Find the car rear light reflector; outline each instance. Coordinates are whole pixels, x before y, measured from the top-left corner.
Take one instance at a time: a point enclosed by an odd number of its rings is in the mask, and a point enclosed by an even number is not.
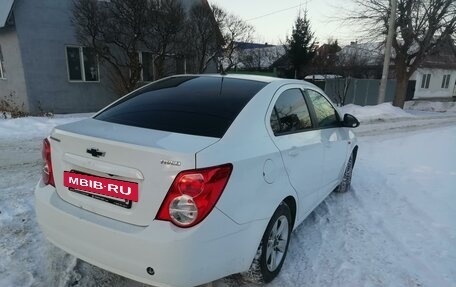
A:
[[[198,173],[193,173],[195,174],[186,174],[181,177],[178,183],[178,188],[181,193],[195,197],[201,193],[204,189],[204,177],[202,174]]]
[[[212,210],[220,197],[229,179],[233,167],[231,163],[219,166],[185,171],[179,173],[174,180],[157,214],[156,219],[160,220],[169,221],[180,227],[190,227],[195,225],[202,221]]]
[[[172,220],[182,225],[189,225],[196,221],[198,214],[198,210],[195,202],[191,196],[186,195],[182,195],[173,199],[170,204],[169,209],[169,214]]]
[[[47,138],[43,140],[42,155],[42,156],[44,163],[44,164],[42,172],[42,179],[44,184],[47,185],[51,185],[55,187],[55,183],[54,181],[52,165],[51,158],[51,148],[49,140]]]

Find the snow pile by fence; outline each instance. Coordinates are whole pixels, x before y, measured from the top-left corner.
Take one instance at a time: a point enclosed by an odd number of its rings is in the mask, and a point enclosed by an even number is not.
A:
[[[431,112],[456,112],[456,102],[444,102],[424,101],[409,101],[405,103],[405,109],[410,110],[422,111]]]
[[[397,118],[409,118],[414,116],[399,108],[394,106],[390,103],[383,103],[383,104],[372,106],[361,106],[350,104],[339,108],[342,114],[342,115],[347,113],[355,116],[361,122],[366,122],[379,120],[383,120]]]

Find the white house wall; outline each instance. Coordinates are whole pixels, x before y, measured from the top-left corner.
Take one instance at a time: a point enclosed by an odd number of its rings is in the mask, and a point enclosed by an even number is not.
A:
[[[412,76],[410,80],[416,80],[416,85],[415,90],[414,99],[435,98],[449,98],[456,95],[456,70],[433,69],[425,68],[418,69]],[[423,74],[431,74],[429,88],[421,88]],[[441,88],[444,75],[450,75],[450,80],[448,88]]]
[[[10,14],[11,9],[14,3],[14,0],[4,0],[0,1],[0,28],[3,28],[8,20],[8,17]]]
[[[29,104],[28,111],[34,114],[45,112],[63,113],[86,112],[94,112],[116,99],[115,93],[110,89],[111,83],[107,77],[106,73],[100,72],[100,82],[70,82],[68,78],[66,55],[66,45],[79,45],[75,38],[74,29],[71,23],[71,16],[72,0],[41,0],[39,1],[16,1],[14,7],[15,27],[20,48],[15,52],[21,56],[27,90],[27,96]]]
[[[73,0],[16,0],[13,8],[14,16],[14,28],[5,27],[0,29],[0,42],[5,62],[6,80],[0,79],[0,99],[13,93],[17,103],[20,107],[24,102],[25,111],[35,114],[46,112],[63,113],[86,112],[93,112],[98,110],[118,98],[112,87],[113,86],[105,65],[100,64],[99,81],[86,82],[69,80],[66,52],[66,46],[79,46],[71,21]],[[181,0],[187,11],[192,5],[206,0]],[[215,72],[217,66],[212,62],[208,72]]]
[[[14,105],[18,108],[22,108],[22,106],[27,110],[29,106],[27,98],[27,92],[21,55],[19,52],[19,44],[16,31],[12,28],[4,28],[0,30],[0,48],[1,48],[4,61],[5,78],[0,80],[0,100],[8,99],[8,101],[12,99],[14,101]]]

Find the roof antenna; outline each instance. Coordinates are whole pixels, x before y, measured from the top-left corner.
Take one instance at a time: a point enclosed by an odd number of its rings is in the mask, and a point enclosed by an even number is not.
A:
[[[221,62],[220,67],[220,74],[223,76],[227,75],[227,74],[223,67],[223,65]]]

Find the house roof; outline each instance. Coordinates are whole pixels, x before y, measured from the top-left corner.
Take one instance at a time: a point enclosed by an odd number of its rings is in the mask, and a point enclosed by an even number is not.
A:
[[[273,63],[272,64],[270,67],[273,68],[282,68],[289,69],[287,68],[291,67],[291,62],[287,54],[285,54],[283,55]]]
[[[320,80],[335,79],[342,78],[342,76],[334,74],[322,74],[324,75],[318,74],[314,74],[312,75],[308,75],[303,78],[306,80]]]
[[[255,49],[264,48],[275,47],[275,45],[271,45],[266,43],[264,44],[260,43],[256,43],[240,42],[236,42],[238,48],[242,50],[245,49]]]
[[[6,27],[5,26],[11,13],[11,10],[13,6],[14,2],[14,0],[4,0],[0,1],[0,28]]]
[[[444,39],[427,54],[419,67],[421,68],[440,69],[456,69],[456,47],[454,41],[449,37]],[[368,64],[373,65],[378,64],[376,59],[383,58],[384,48],[384,43],[380,42],[374,43],[361,43],[363,44],[353,43],[346,46],[339,52],[339,56],[348,55],[356,55],[361,59],[366,59]],[[394,63],[395,54],[394,47],[391,52],[392,60]]]
[[[435,46],[425,58],[423,62],[420,66],[422,68],[450,69],[456,69],[456,47],[452,39],[448,37],[447,39],[443,39],[439,44]]]
[[[337,54],[339,58],[352,58],[360,63],[364,63],[368,65],[375,65],[379,64],[379,59],[383,59],[384,47],[384,43],[380,42],[372,42],[362,43],[352,42],[351,44],[343,47]],[[395,57],[395,53],[394,48],[391,53],[393,58]]]

